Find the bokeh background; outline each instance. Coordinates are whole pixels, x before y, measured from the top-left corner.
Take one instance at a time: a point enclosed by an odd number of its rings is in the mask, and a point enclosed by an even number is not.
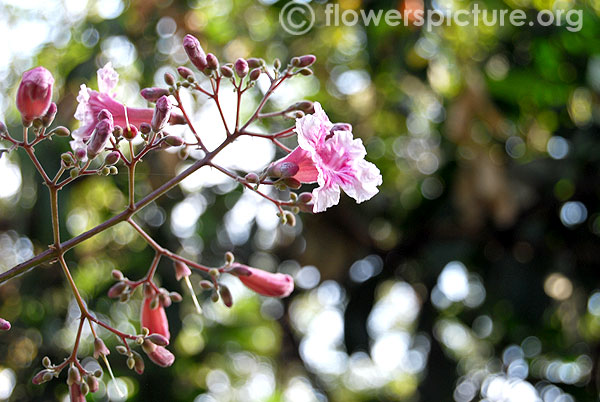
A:
[[[138,376],[126,368],[125,359],[113,352],[109,358],[127,398],[121,398],[106,374],[101,389],[87,400],[174,401],[533,401],[558,402],[598,400],[600,383],[600,237],[600,29],[598,0],[482,0],[477,3],[487,9],[522,8],[530,15],[542,9],[582,9],[583,28],[573,33],[562,27],[441,26],[428,32],[415,26],[324,27],[322,2],[311,2],[318,19],[313,29],[301,36],[288,35],[277,22],[285,1],[211,0],[1,0],[0,13],[0,117],[16,133],[20,122],[13,101],[21,72],[42,64],[56,76],[55,99],[59,106],[58,123],[75,128],[76,95],[82,82],[96,88],[95,71],[110,60],[121,76],[117,97],[132,106],[145,106],[139,88],[162,84],[162,75],[187,61],[180,44],[185,33],[192,33],[223,62],[251,56],[287,61],[291,56],[312,53],[318,57],[314,76],[294,79],[273,99],[273,109],[300,99],[320,100],[333,121],[350,122],[368,150],[368,159],[379,166],[385,179],[379,195],[360,206],[344,195],[339,206],[319,215],[302,214],[295,229],[278,226],[274,208],[217,173],[204,169],[139,214],[137,219],[161,244],[206,264],[221,265],[225,251],[233,250],[239,260],[261,268],[293,274],[298,289],[284,301],[258,297],[231,279],[234,308],[213,304],[201,293],[205,315],[196,315],[189,294],[175,281],[170,264],[163,261],[158,275],[164,287],[182,292],[184,301],[167,309],[177,361],[171,369],[160,369],[147,362],[146,374]],[[0,401],[65,401],[67,389],[63,378],[35,387],[30,381],[45,354],[57,363],[70,353],[76,329],[77,307],[57,266],[43,266],[0,287],[0,315],[14,323],[11,332],[0,334]],[[126,305],[107,300],[111,269],[120,268],[132,279],[144,274],[154,254],[127,225],[122,224],[78,246],[66,256],[90,308],[125,331],[139,329],[139,295]],[[0,157],[0,269],[5,270],[45,249],[51,240],[48,194],[23,153]],[[88,177],[60,192],[63,238],[76,235],[120,211],[125,204],[126,174],[112,178]],[[138,193],[145,194],[191,162],[163,152],[147,157],[140,167]],[[268,142],[246,141],[228,152],[221,161],[242,171],[258,171],[278,154]],[[342,1],[341,10],[468,8],[469,0]],[[223,135],[213,107],[202,99],[188,98],[196,121],[208,143]],[[58,140],[38,146],[37,155],[48,170],[54,172],[69,142]],[[264,131],[284,128],[288,122],[277,120],[263,124]],[[242,112],[248,115],[257,101],[249,96]],[[82,345],[82,357],[92,352],[88,337]],[[227,109],[232,106],[229,91],[222,92]],[[113,347],[117,340],[103,332],[106,342]]]

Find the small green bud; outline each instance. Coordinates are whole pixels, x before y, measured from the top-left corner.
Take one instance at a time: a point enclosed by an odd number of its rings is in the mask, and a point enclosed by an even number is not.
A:
[[[45,356],[42,360],[42,365],[46,368],[50,368],[52,365],[50,358],[47,356]]]
[[[70,173],[71,178],[75,178],[79,175],[80,171],[80,169],[79,168],[75,168],[71,170]]]

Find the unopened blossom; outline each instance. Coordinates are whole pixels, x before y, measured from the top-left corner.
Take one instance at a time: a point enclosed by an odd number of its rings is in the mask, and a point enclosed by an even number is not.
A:
[[[164,307],[159,303],[155,309],[151,309],[152,297],[144,298],[141,314],[141,325],[149,330],[151,334],[159,334],[163,336],[169,341],[170,338],[169,326]]]
[[[272,297],[286,297],[291,294],[294,288],[294,283],[292,278],[290,275],[279,273],[273,273],[239,264],[238,265],[239,276],[237,275],[241,282],[247,287],[259,294]]]
[[[306,115],[296,120],[296,130],[299,145],[289,155],[273,163],[269,170],[277,172],[277,167],[285,163],[291,163],[297,165],[299,169],[292,177],[303,183],[310,183],[317,182],[320,186],[313,190],[313,212],[321,212],[338,203],[340,196],[340,189],[360,203],[369,199],[379,192],[377,186],[382,185],[382,178],[379,170],[375,165],[365,160],[366,150],[361,140],[353,138],[350,125],[333,125],[318,102],[314,103],[315,113]]]
[[[142,347],[143,350],[150,359],[152,361],[156,364],[162,367],[168,367],[172,365],[175,359],[175,357],[169,350],[162,346],[158,346],[155,344],[146,340],[143,344]]]
[[[86,398],[81,391],[81,387],[79,383],[74,383],[69,386],[69,388],[70,402],[85,402]]]
[[[207,67],[207,62],[205,53],[201,46],[199,40],[192,35],[189,34],[184,37],[183,44],[184,49],[190,60],[201,72]]]
[[[10,330],[11,326],[10,322],[4,319],[0,318],[0,331],[6,331]]]
[[[87,154],[88,158],[92,159],[104,150],[109,139],[113,131],[114,127],[113,119],[109,111],[103,110],[107,116],[98,122],[94,131],[87,145]],[[102,112],[99,114],[103,114]]]
[[[154,131],[157,132],[161,131],[167,123],[169,119],[172,107],[169,98],[166,96],[162,96],[157,100],[151,123],[151,126]]]
[[[45,67],[37,67],[27,71],[23,74],[21,82],[17,91],[16,102],[17,108],[21,114],[23,122],[28,124],[35,119],[43,117],[46,113],[51,105],[52,89],[54,83],[54,79],[51,73]]]
[[[109,61],[105,66],[97,71],[98,91],[87,88],[85,84],[82,84],[77,100],[79,104],[75,113],[75,118],[81,122],[80,127],[72,133],[73,141],[71,141],[71,147],[75,150],[79,148],[85,148],[87,142],[91,136],[98,121],[98,114],[104,109],[111,113],[115,126],[120,126],[125,128],[129,125],[133,125],[138,127],[143,123],[151,123],[154,112],[154,109],[148,108],[133,108],[127,107],[115,99],[114,90],[118,82],[118,74],[112,67]],[[183,123],[180,115],[176,114],[171,114],[170,122],[179,124]]]

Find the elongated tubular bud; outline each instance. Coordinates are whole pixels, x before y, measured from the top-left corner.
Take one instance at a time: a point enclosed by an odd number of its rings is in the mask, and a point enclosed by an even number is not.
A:
[[[150,88],[146,88],[142,89],[140,93],[143,98],[150,102],[155,102],[160,98],[163,96],[168,96],[170,92],[166,89],[158,87],[152,87]]]
[[[161,131],[167,123],[169,119],[172,106],[170,101],[167,96],[162,96],[156,103],[151,125],[153,130],[157,132]]]
[[[103,151],[112,133],[114,126],[113,127],[112,115],[111,118],[106,118],[100,121],[96,126],[95,132],[93,133],[89,143],[87,147],[87,155],[89,159],[93,159],[96,156]]]
[[[193,36],[189,34],[184,37],[183,44],[184,49],[189,58],[192,63],[198,70],[203,71],[207,66],[206,54],[202,48],[198,39]]]
[[[49,127],[52,123],[54,120],[57,113],[57,107],[56,103],[52,102],[49,107],[46,113],[42,118],[42,122],[44,126],[45,127]]]

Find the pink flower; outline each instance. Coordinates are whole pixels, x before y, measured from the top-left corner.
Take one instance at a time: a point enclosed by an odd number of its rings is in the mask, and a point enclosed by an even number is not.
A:
[[[160,304],[154,309],[151,308],[152,297],[148,297],[144,299],[141,314],[141,326],[149,329],[150,334],[159,334],[163,336],[169,341],[170,338],[169,326],[164,307]]]
[[[279,273],[273,273],[262,270],[249,267],[241,264],[236,265],[238,275],[237,275],[244,285],[259,294],[272,297],[286,297],[290,295],[294,288],[294,283],[292,278],[290,275]]]
[[[50,107],[52,95],[52,87],[54,83],[54,79],[51,73],[45,67],[37,67],[24,73],[17,92],[16,105],[22,116],[22,122],[29,123],[35,119],[43,117]]]
[[[338,203],[340,196],[340,188],[359,203],[368,200],[378,193],[377,186],[382,184],[381,174],[375,165],[365,160],[366,151],[361,140],[353,138],[350,125],[333,125],[319,103],[314,102],[315,113],[304,116],[296,121],[296,130],[299,146],[287,156],[272,164],[271,170],[284,163],[292,163],[298,166],[298,170],[292,177],[303,183],[310,183],[317,182],[320,186],[312,191],[314,203],[313,212],[321,212]]]
[[[75,118],[81,122],[80,127],[72,132],[73,141],[71,141],[71,147],[75,150],[79,148],[85,148],[85,144],[91,136],[98,121],[98,114],[104,109],[111,113],[114,121],[114,124],[125,128],[128,121],[130,125],[138,126],[142,123],[146,123],[150,124],[154,113],[154,109],[148,108],[130,108],[119,102],[115,98],[114,90],[118,82],[118,74],[112,67],[110,62],[97,71],[97,76],[99,91],[93,90],[82,84],[77,100],[79,104],[75,113]],[[180,115],[175,114],[171,114],[170,122],[181,124]]]

